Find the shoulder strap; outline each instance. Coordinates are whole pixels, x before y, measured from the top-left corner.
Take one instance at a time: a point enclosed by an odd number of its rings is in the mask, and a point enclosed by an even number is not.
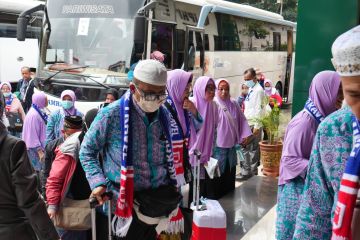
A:
[[[223,110],[227,116],[233,128],[236,129],[236,125],[233,118],[230,113],[226,106],[225,106],[220,103],[219,104],[220,106]]]
[[[175,111],[167,101],[164,104],[169,111],[176,122],[180,131],[180,132],[183,137],[185,137],[184,134],[182,127],[182,124],[181,126],[179,119],[178,121],[177,115]]]

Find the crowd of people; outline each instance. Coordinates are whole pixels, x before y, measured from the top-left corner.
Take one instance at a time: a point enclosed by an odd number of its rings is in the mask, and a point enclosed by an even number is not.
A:
[[[65,202],[82,201],[94,198],[98,201],[96,220],[97,239],[107,239],[108,231],[106,193],[113,192],[111,215],[113,233],[117,239],[158,239],[165,235],[170,235],[177,239],[186,239],[191,232],[191,213],[188,209],[191,200],[193,175],[192,167],[200,160],[200,196],[216,200],[235,189],[237,150],[242,153],[240,181],[257,174],[260,163],[259,143],[263,138],[263,126],[258,119],[264,117],[271,109],[282,105],[282,98],[268,79],[253,68],[245,70],[238,100],[230,97],[230,82],[226,79],[214,79],[206,75],[193,80],[193,74],[180,69],[168,71],[163,64],[160,58],[139,61],[133,68],[129,88],[121,97],[116,89],[107,90],[104,103],[84,114],[76,108],[76,94],[71,90],[64,90],[61,95],[61,108],[50,113],[47,109],[47,98],[44,92],[35,91],[29,68],[21,68],[23,78],[18,85],[18,94],[12,93],[11,84],[5,82],[0,84],[0,148],[8,154],[0,154],[5,187],[0,202],[1,219],[0,234],[6,238],[39,239],[91,239],[89,226],[76,229],[73,222],[64,222],[60,215]],[[284,137],[279,180],[276,232],[277,239],[328,239],[332,236],[336,239],[348,239],[351,235],[350,228],[358,187],[359,164],[358,159],[359,112],[358,105],[360,68],[359,45],[359,26],[340,36],[333,45],[333,61],[336,71],[322,71],[313,78],[305,108],[290,121]],[[209,171],[211,160],[219,169],[220,175],[214,177]],[[185,201],[182,190],[189,183],[189,201]],[[344,97],[348,106],[341,108]],[[20,118],[23,126],[15,125]]]

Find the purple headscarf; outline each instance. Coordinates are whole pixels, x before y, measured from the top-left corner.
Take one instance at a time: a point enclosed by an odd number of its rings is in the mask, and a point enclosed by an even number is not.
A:
[[[201,156],[200,162],[204,163],[208,162],[212,154],[214,136],[216,125],[218,121],[218,110],[215,102],[205,100],[205,96],[206,86],[209,82],[215,82],[212,78],[205,76],[199,78],[195,81],[193,92],[194,96],[193,101],[203,119],[203,124],[201,128],[197,134],[197,139],[193,146],[191,146],[190,155],[190,163],[194,165],[195,157],[192,152],[196,149],[200,151],[202,155]]]
[[[167,89],[170,96],[175,106],[176,110],[178,114],[177,116],[182,128],[183,132],[186,133],[187,131],[185,116],[184,110],[183,107],[183,101],[181,98],[184,92],[187,85],[192,78],[192,73],[187,72],[183,70],[178,69],[174,69],[176,70],[168,71],[167,76]],[[194,125],[193,126],[191,119],[190,121],[190,139],[189,143],[191,147],[194,143],[196,138],[196,131]]]
[[[268,79],[265,79],[264,81],[264,85],[265,93],[267,96],[271,96],[273,91],[273,88],[272,81]],[[268,84],[269,82],[271,89],[272,90],[266,90],[265,86],[267,82]]]
[[[26,144],[27,149],[32,148],[37,148],[39,147],[44,149],[45,145],[46,129],[46,125],[44,121],[38,112],[32,107],[27,114],[25,118],[23,127],[22,138]],[[32,103],[37,105],[41,110],[45,107],[47,103],[46,95],[42,92],[35,92],[32,97]]]
[[[10,83],[8,82],[2,82],[0,85],[0,91],[4,85],[7,85],[10,89],[10,93],[12,90],[12,88]]]
[[[61,99],[62,101],[63,97],[67,95],[71,97],[73,103],[73,107],[69,109],[65,110],[67,111],[64,110],[65,114],[65,116],[70,115],[76,115],[76,111],[77,113],[75,106],[76,97],[75,93],[71,90],[64,90],[61,94]]]
[[[340,82],[340,77],[337,72],[333,71],[322,71],[315,75],[312,81],[309,91],[309,95],[311,99],[314,103],[321,114],[325,117],[335,111],[337,110],[335,106],[338,92],[341,81]]]
[[[164,54],[159,51],[155,51],[150,54],[150,59],[152,59],[156,60],[160,62],[164,62],[165,58]]]
[[[217,140],[217,146],[224,148],[232,148],[237,144],[241,143],[243,139],[251,135],[252,133],[247,121],[240,108],[240,107],[235,100],[230,98],[230,94],[228,99],[222,100],[219,95],[218,91],[216,93],[215,100],[218,104],[219,119],[217,129],[218,129]],[[216,81],[216,88],[218,89],[221,82],[226,82],[230,88],[229,82],[225,79],[220,79]],[[230,122],[229,115],[223,110],[224,106],[228,111],[232,118],[232,122]],[[236,127],[236,129],[233,128]]]
[[[285,184],[286,182],[295,178],[298,176],[305,176],[305,172],[307,168],[312,146],[318,125],[315,119],[307,112],[301,111],[290,121],[287,127],[284,139],[280,168],[279,185]],[[315,76],[312,81],[309,92],[310,98],[314,103],[322,115],[325,117],[335,111],[336,109],[335,105],[340,84],[339,75],[333,71],[322,71]]]

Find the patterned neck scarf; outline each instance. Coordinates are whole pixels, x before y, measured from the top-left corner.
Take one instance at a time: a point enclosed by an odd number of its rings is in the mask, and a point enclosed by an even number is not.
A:
[[[119,237],[125,237],[130,227],[132,220],[134,180],[134,170],[131,153],[131,143],[130,126],[130,110],[132,102],[130,91],[127,91],[120,101],[120,121],[122,145],[121,173],[120,188],[120,193],[118,198],[114,217],[112,223],[115,234]],[[161,123],[165,130],[167,139],[166,144],[166,156],[168,168],[168,172],[170,176],[171,184],[177,187],[178,186],[176,178],[171,145],[170,129],[165,111],[161,106],[159,117]],[[177,215],[171,217],[169,221],[168,229],[179,232],[182,226],[179,224],[183,222],[181,211],[177,210]],[[180,226],[177,228],[174,226]]]
[[[189,150],[183,148],[188,148],[189,144],[190,132],[191,128],[190,123],[190,113],[188,111],[184,110],[186,130],[186,133],[184,133],[181,125],[179,126],[176,121],[170,109],[168,114],[170,122],[171,132],[171,140],[173,148],[174,163],[176,175],[177,180],[179,185],[185,185],[187,178],[185,177],[184,162],[184,150],[187,151]],[[167,103],[171,106],[169,106],[172,110],[176,112],[176,108],[170,96],[167,99]]]
[[[333,221],[333,227],[332,240],[352,240],[351,231],[351,224],[355,205],[359,189],[360,163],[360,134],[359,119],[358,121],[354,115],[353,117],[353,136],[355,140],[355,143],[346,163],[345,171],[342,177],[340,185],[340,189],[338,195],[338,200],[336,206],[335,213]]]
[[[48,115],[39,108],[38,105],[37,105],[33,103],[32,106],[38,113],[43,120],[44,120],[45,124],[47,124],[48,116]]]
[[[322,116],[322,115],[312,100],[309,98],[306,103],[304,109],[316,120],[318,124],[322,121],[324,120],[324,116]]]

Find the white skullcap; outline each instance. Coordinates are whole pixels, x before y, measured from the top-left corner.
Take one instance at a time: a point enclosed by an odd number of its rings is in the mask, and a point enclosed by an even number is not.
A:
[[[360,25],[359,25],[344,33],[337,38],[334,42],[332,46],[332,56],[333,54],[332,62],[336,70],[340,76],[360,76]]]
[[[147,59],[149,60],[145,60],[139,61],[134,70],[134,77],[138,80],[145,83],[158,86],[165,86],[167,82],[167,70],[163,64],[156,60],[155,60]]]

